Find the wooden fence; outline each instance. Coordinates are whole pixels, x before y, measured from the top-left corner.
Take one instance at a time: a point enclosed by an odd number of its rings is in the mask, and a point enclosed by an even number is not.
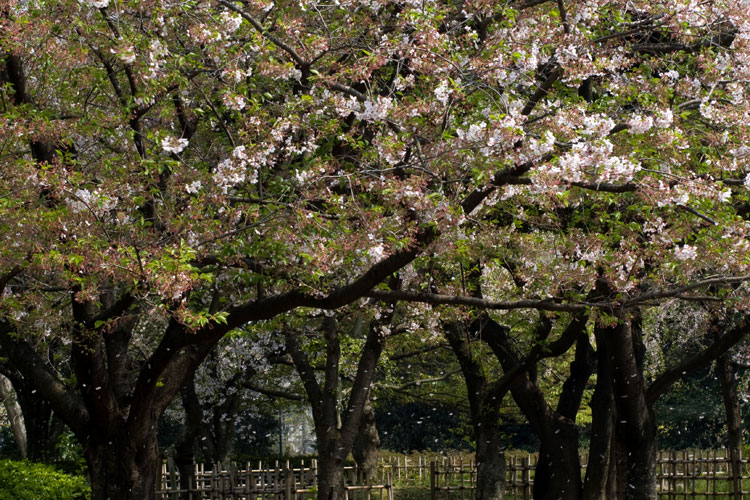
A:
[[[475,467],[473,455],[468,454],[460,456],[445,456],[434,454],[435,455],[399,456],[388,459],[380,459],[378,465],[378,477],[382,480],[389,473],[397,487],[402,486],[423,486],[429,483],[430,479],[431,463],[435,463],[443,467],[452,467],[462,469],[474,469]]]
[[[473,498],[473,492],[476,482],[476,467],[473,459],[469,461],[461,460],[433,461],[430,465],[430,500],[437,500],[447,494],[452,498]],[[533,476],[537,459],[537,455],[528,455],[524,456],[506,456],[506,471],[505,498],[512,499],[531,499],[533,495]]]
[[[702,498],[729,498],[728,492],[732,490],[731,481],[731,463],[727,450],[708,450],[698,452],[680,451],[662,452],[659,457],[657,467],[657,479],[660,496],[667,499]],[[741,495],[747,495],[750,500],[750,472],[747,459],[741,458],[741,479],[735,482],[741,491]]]
[[[303,462],[293,465],[289,463],[230,465],[225,467],[218,463],[211,467],[200,464],[195,466],[188,490],[180,489],[179,474],[170,459],[162,468],[161,480],[157,492],[157,500],[307,500],[315,497],[317,481],[317,464],[315,460],[307,465]],[[345,467],[345,479],[348,500],[393,500],[394,489],[423,489],[423,499],[438,500],[460,500],[473,498],[476,480],[476,466],[472,456],[450,457],[425,455],[414,457],[399,457],[379,462],[377,475],[372,484],[366,484],[356,467]],[[660,499],[668,500],[729,498],[731,466],[727,450],[701,451],[660,452],[657,461],[657,486]],[[534,475],[537,459],[536,454],[506,456],[506,499],[528,500],[532,498]],[[743,493],[750,500],[750,466],[747,459],[742,458],[741,464]],[[584,456],[581,462],[585,470],[588,458]]]
[[[706,450],[702,451],[661,451],[657,458],[657,490],[660,499],[668,500],[730,498],[731,484],[731,464],[727,450]],[[431,462],[430,469],[430,500],[437,500],[449,493],[450,498],[471,498],[476,480],[476,469],[473,462],[468,465],[462,461],[450,461]],[[534,473],[537,461],[537,454],[523,456],[514,456],[506,457],[506,485],[505,498],[521,500],[529,500],[533,498]],[[747,459],[741,458],[742,478],[735,483],[744,491],[740,492],[750,500],[750,469]],[[588,456],[582,456],[582,465],[585,471],[588,460]]]
[[[156,493],[156,500],[299,500],[315,498],[317,487],[317,461],[313,459],[308,466],[302,461],[298,466],[291,466],[289,461],[282,465],[276,462],[273,467],[259,463],[255,469],[252,464],[239,465],[235,463],[224,465],[220,463],[209,466],[202,464],[195,464],[186,489],[180,486],[180,475],[171,458],[162,467],[160,480]],[[386,473],[382,482],[378,484],[366,484],[356,467],[345,467],[346,500],[393,500],[393,488],[390,474]]]

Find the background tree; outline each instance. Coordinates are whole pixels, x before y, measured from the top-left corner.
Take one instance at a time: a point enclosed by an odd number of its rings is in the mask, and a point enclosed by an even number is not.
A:
[[[354,329],[367,329],[366,338],[361,348],[360,358],[356,365],[356,371],[346,403],[340,400],[340,379],[341,345],[339,337],[339,323],[332,317],[324,317],[322,327],[325,346],[325,367],[321,385],[314,371],[310,359],[303,346],[301,333],[293,330],[285,332],[287,350],[291,356],[306,392],[313,414],[318,451],[318,500],[337,500],[345,497],[344,465],[359,432],[375,371],[385,340],[384,332],[375,324],[369,325],[360,319],[356,320]],[[354,337],[360,337],[355,331]]]

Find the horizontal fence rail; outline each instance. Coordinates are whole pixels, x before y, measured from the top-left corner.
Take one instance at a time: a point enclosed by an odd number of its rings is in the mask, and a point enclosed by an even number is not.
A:
[[[288,461],[283,464],[215,464],[211,466],[200,464],[194,465],[187,489],[181,489],[179,472],[170,458],[162,467],[160,482],[157,491],[157,500],[304,500],[315,498],[317,490],[317,461],[292,465]],[[472,455],[447,457],[438,455],[404,456],[379,460],[376,475],[368,482],[356,467],[345,467],[346,492],[348,500],[394,500],[394,491],[407,490],[423,491],[421,498],[433,500],[467,500],[473,498],[476,481],[476,465]],[[737,487],[750,500],[750,466],[747,459],[740,458],[741,479],[733,480],[731,462],[727,450],[705,450],[701,451],[663,451],[658,454],[656,476],[659,499],[666,500],[730,498],[730,492]],[[506,458],[506,499],[529,500],[533,498],[534,473],[537,463],[537,454],[509,454]],[[584,471],[589,458],[584,455],[581,459]]]

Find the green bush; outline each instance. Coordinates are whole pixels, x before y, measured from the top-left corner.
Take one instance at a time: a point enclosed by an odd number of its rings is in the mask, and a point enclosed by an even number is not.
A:
[[[66,475],[47,465],[9,460],[0,460],[0,500],[84,500],[90,498],[90,489],[83,477]]]

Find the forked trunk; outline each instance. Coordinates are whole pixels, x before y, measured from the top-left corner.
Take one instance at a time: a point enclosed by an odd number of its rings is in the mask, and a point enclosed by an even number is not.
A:
[[[476,444],[477,474],[475,496],[476,500],[499,500],[503,498],[505,478],[505,464],[501,433],[499,427],[499,407],[508,389],[489,384],[479,357],[475,357],[470,348],[468,332],[465,326],[458,322],[445,323],[445,335],[452,349],[459,361],[468,393],[473,395],[469,400]],[[481,328],[479,322],[471,328]]]

